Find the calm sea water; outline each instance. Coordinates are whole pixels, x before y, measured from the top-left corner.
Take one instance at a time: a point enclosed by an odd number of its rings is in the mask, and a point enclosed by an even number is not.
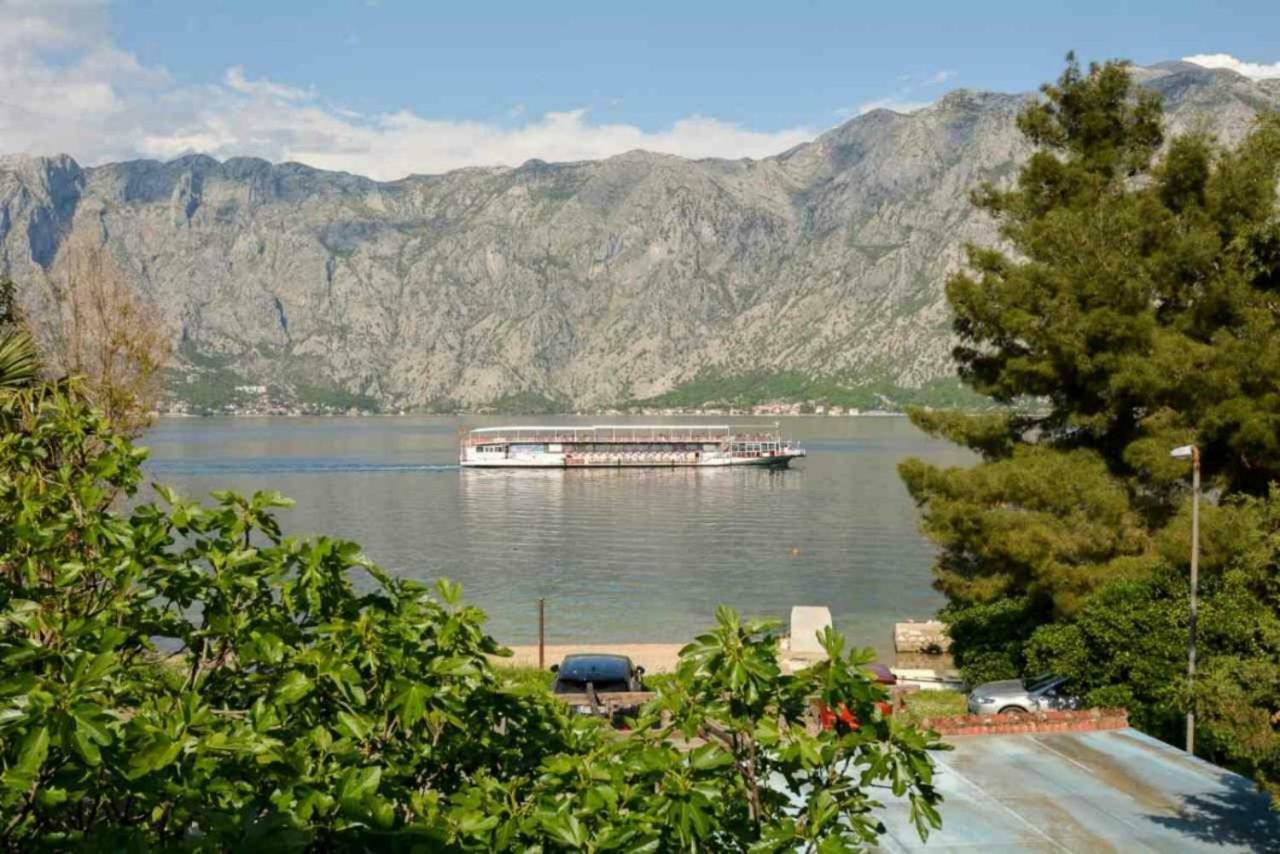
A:
[[[150,475],[190,496],[205,496],[214,489],[276,489],[298,500],[296,507],[280,513],[286,530],[295,534],[324,532],[359,541],[369,556],[392,572],[427,580],[443,575],[463,583],[464,596],[488,612],[490,632],[507,644],[536,642],[536,599],[546,598],[548,642],[682,642],[709,624],[717,603],[727,602],[745,613],[786,617],[793,605],[827,605],[840,629],[858,643],[889,651],[893,621],[931,616],[941,599],[930,587],[931,545],[918,534],[918,514],[896,474],[896,463],[911,455],[946,464],[966,464],[967,453],[924,436],[901,417],[801,417],[782,420],[782,429],[808,447],[809,456],[789,470],[476,471],[456,467],[458,428],[508,422],[512,419],[434,417],[274,419],[163,419],[147,435]],[[539,423],[594,423],[600,418],[538,418]],[[694,423],[693,419],[649,419],[633,422]]]

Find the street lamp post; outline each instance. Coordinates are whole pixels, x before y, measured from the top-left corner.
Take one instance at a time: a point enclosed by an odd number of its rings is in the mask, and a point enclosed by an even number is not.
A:
[[[1189,704],[1186,719],[1186,751],[1194,755],[1194,732],[1195,724],[1194,701],[1194,687],[1196,655],[1199,531],[1200,465],[1200,454],[1197,446],[1188,445],[1174,449],[1170,455],[1176,459],[1191,459],[1193,472],[1192,533],[1190,564],[1190,600],[1188,662],[1187,676],[1188,680]]]

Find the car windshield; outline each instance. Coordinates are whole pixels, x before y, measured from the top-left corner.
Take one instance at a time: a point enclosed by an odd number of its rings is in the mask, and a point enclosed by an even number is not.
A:
[[[1059,678],[1051,674],[1043,674],[1031,680],[1024,680],[1024,686],[1027,691],[1034,693],[1043,690]]]
[[[628,691],[631,672],[631,662],[625,657],[603,656],[568,656],[558,670],[555,689],[559,693],[573,693],[585,691],[588,683],[592,684],[597,691]]]

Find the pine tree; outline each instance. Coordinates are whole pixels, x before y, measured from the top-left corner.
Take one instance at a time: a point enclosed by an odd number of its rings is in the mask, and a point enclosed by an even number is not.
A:
[[[983,185],[972,195],[976,207],[997,220],[1006,247],[967,247],[967,267],[946,282],[957,338],[954,359],[965,384],[1013,408],[999,414],[912,412],[918,427],[976,450],[982,461],[968,469],[944,469],[908,459],[900,472],[924,514],[923,530],[942,548],[935,570],[959,661],[971,681],[1015,675],[1031,663],[1089,673],[1118,651],[1105,645],[1066,642],[1080,624],[1120,601],[1145,614],[1157,599],[1177,611],[1185,638],[1187,552],[1160,548],[1162,542],[1185,541],[1188,468],[1168,451],[1187,442],[1200,446],[1208,496],[1234,519],[1251,519],[1255,534],[1275,522],[1258,504],[1280,477],[1280,218],[1276,205],[1280,172],[1280,116],[1263,116],[1241,144],[1229,151],[1204,132],[1166,140],[1158,96],[1135,86],[1123,61],[1081,68],[1070,54],[1065,72],[1017,120],[1022,133],[1037,147],[1009,189]],[[1255,613],[1236,628],[1220,613],[1225,630],[1205,656],[1245,654],[1254,685],[1239,694],[1256,737],[1270,745],[1272,780],[1280,763],[1280,745],[1257,687],[1280,699],[1280,635],[1258,631],[1251,644],[1243,637],[1260,624]],[[1209,596],[1223,592],[1218,608],[1234,608],[1245,588],[1279,624],[1278,539],[1261,534],[1248,541],[1270,543],[1271,558],[1224,556],[1202,581]],[[1155,728],[1190,698],[1110,668],[1111,682],[1090,682],[1101,698],[1123,687]],[[1244,755],[1229,745],[1250,741],[1221,731],[1205,743],[1226,762]],[[1169,599],[1170,573],[1182,584],[1180,596]],[[1177,673],[1158,676],[1173,685]]]

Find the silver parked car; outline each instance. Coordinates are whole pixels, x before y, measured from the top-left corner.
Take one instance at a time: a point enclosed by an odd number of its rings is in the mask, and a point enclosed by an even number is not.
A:
[[[1003,713],[1018,714],[1040,711],[1078,709],[1081,701],[1069,692],[1067,678],[1045,675],[1032,680],[1008,680],[985,683],[973,689],[968,698],[968,709],[971,714],[990,715]]]

